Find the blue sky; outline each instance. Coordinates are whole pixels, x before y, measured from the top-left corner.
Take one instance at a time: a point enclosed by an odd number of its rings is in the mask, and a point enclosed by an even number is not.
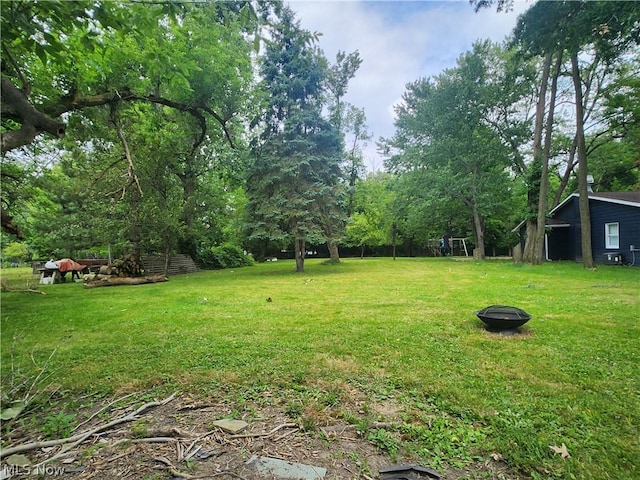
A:
[[[297,13],[303,27],[308,30],[321,32],[320,45],[329,60],[334,61],[338,49],[349,53],[358,50],[363,62],[355,78],[351,81],[346,99],[350,103],[365,110],[370,131],[373,137],[364,150],[365,164],[370,171],[383,169],[382,159],[376,151],[375,142],[379,137],[393,136],[393,106],[399,102],[407,84],[420,78],[433,76],[456,64],[457,57],[471,48],[474,41],[484,39],[502,41],[516,25],[517,16],[531,6],[534,0],[515,0],[514,12],[498,13],[493,9],[475,13],[467,0],[362,1],[358,0],[289,0],[289,4]]]

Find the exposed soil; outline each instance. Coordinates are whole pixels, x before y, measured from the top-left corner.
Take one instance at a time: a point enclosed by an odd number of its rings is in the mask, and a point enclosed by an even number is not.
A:
[[[3,458],[4,478],[33,478],[36,463],[50,459],[40,469],[43,478],[88,479],[208,479],[213,478],[251,480],[280,479],[285,477],[258,471],[250,459],[255,456],[274,458],[326,469],[325,479],[379,479],[379,469],[396,463],[418,464],[417,459],[399,458],[394,462],[389,455],[375,447],[356,427],[317,412],[313,413],[315,425],[306,429],[285,414],[285,406],[273,401],[244,404],[240,415],[229,402],[205,401],[182,395],[168,400],[164,405],[152,404],[131,421],[127,420],[113,427],[91,435],[76,446],[72,443],[28,450],[22,453],[32,462],[30,467],[7,466],[7,457]],[[509,472],[498,458],[460,470],[437,468],[443,479],[456,480],[471,478],[510,480],[521,478]],[[123,418],[140,408],[141,402],[111,407],[105,402],[84,413],[86,421],[70,435],[91,431],[118,418]],[[374,405],[377,417],[385,420],[373,426],[390,429],[398,419],[399,409],[390,402]],[[233,417],[248,422],[246,429],[234,434],[213,426],[213,421]],[[23,431],[24,438],[9,438],[6,447],[42,440]]]

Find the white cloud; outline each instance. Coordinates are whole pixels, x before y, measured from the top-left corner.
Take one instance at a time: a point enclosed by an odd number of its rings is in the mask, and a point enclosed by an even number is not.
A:
[[[511,32],[516,23],[517,15],[527,9],[533,2],[515,1],[514,13],[496,13],[494,8],[475,13],[467,0],[453,1],[307,1],[293,0],[288,3],[297,14],[303,28],[322,33],[319,44],[329,60],[333,61],[338,50],[349,52],[358,50],[363,62],[355,78],[351,81],[346,100],[356,106],[365,109],[369,127],[374,139],[393,136],[393,106],[399,101],[407,83],[423,77],[434,76],[455,65],[458,57],[470,49],[474,41],[482,39],[501,41]],[[381,167],[382,161],[375,150],[375,142],[371,141],[365,151],[365,159]]]

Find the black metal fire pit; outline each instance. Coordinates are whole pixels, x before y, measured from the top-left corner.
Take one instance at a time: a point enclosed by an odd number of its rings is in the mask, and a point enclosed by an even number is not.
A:
[[[513,330],[523,325],[531,319],[531,315],[516,307],[500,305],[491,305],[481,310],[475,311],[476,316],[485,323],[488,329],[493,330]]]

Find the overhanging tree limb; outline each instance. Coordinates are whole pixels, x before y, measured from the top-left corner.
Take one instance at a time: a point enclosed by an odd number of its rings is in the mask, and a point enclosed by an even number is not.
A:
[[[207,125],[205,113],[210,115],[218,122],[222,129],[225,137],[231,147],[236,148],[227,124],[232,117],[230,114],[224,117],[211,108],[205,105],[191,105],[154,95],[140,95],[127,88],[118,89],[84,97],[72,95],[62,97],[50,105],[45,105],[38,109],[31,103],[26,95],[21,91],[6,77],[2,75],[2,111],[3,117],[11,119],[21,124],[21,128],[2,133],[1,140],[1,150],[2,154],[31,143],[40,133],[49,133],[59,138],[64,136],[66,128],[64,123],[55,119],[63,114],[73,111],[79,111],[88,108],[107,105],[115,101],[141,101],[164,105],[192,115],[197,121],[201,127],[202,132],[196,142],[196,146],[200,145],[206,137]]]
[[[50,117],[33,106],[29,101],[28,97],[21,91],[4,75],[0,75],[2,107],[2,113],[3,117],[16,120],[22,126],[18,129],[5,132],[1,135],[0,147],[2,154],[14,149],[31,143],[39,133],[46,132],[60,138],[65,135],[65,124]]]

